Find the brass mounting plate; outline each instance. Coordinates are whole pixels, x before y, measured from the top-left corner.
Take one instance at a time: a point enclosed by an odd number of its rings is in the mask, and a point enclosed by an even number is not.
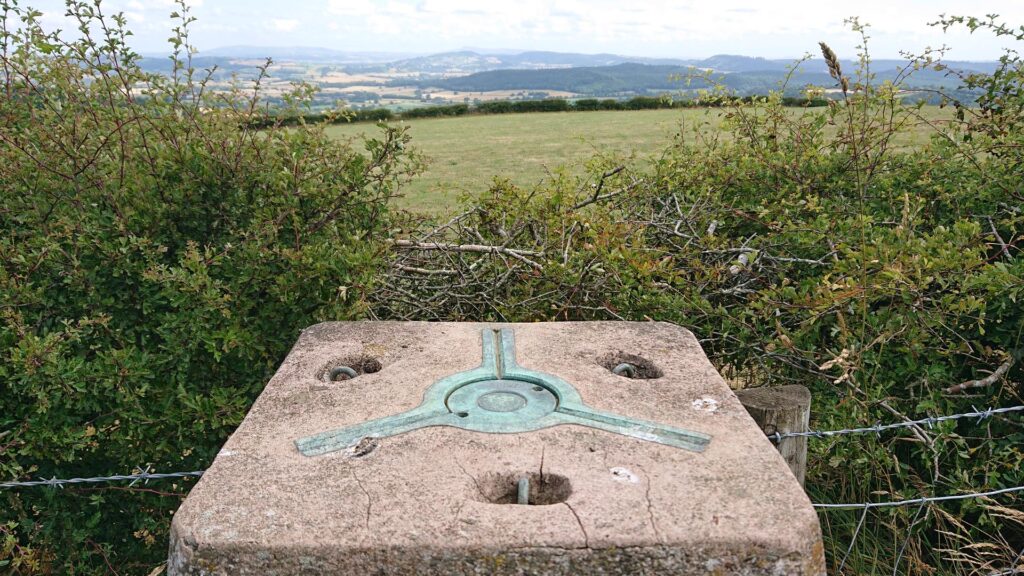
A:
[[[410,411],[299,439],[295,443],[300,452],[309,457],[345,449],[368,437],[382,438],[432,426],[447,426],[486,433],[522,433],[564,424],[582,425],[643,440],[698,452],[703,451],[712,438],[708,435],[598,410],[585,405],[577,390],[569,383],[553,375],[521,367],[516,363],[514,333],[510,328],[500,330],[486,329],[482,331],[482,362],[479,367],[443,378],[428,388],[420,405]]]

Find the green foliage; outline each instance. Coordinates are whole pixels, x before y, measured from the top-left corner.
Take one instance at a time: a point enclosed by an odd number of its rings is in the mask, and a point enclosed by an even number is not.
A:
[[[314,124],[326,122],[333,124],[355,122],[371,122],[375,123],[392,121],[396,116],[391,110],[384,108],[371,109],[345,110],[326,113],[305,113],[301,114],[287,113],[283,115],[273,115],[253,116],[248,123],[248,127],[255,129],[263,129],[271,127],[277,127],[296,126],[302,124]]]
[[[448,116],[460,116],[466,114],[469,110],[469,106],[465,104],[453,104],[455,105],[435,106],[428,106],[407,110],[402,113],[402,118],[432,118]]]
[[[849,76],[836,61],[832,78],[839,87],[839,99],[800,111],[786,110],[783,90],[747,103],[719,90],[709,94],[722,108],[726,138],[700,125],[646,167],[599,155],[582,179],[558,171],[545,183],[529,190],[498,180],[483,197],[468,199],[467,211],[438,229],[417,231],[418,240],[497,246],[496,254],[400,252],[394,267],[374,295],[377,315],[400,318],[514,321],[616,319],[672,321],[693,329],[715,363],[738,386],[797,383],[809,386],[815,396],[813,427],[831,429],[1022,403],[1020,358],[1024,349],[1024,255],[1024,192],[1020,189],[1021,93],[1024,82],[1020,59],[1009,54],[993,77],[973,76],[968,82],[987,91],[980,109],[935,130],[930,144],[914,150],[896,149],[893,139],[923,121],[920,107],[902,102],[899,84],[874,80],[865,40],[857,69]],[[989,490],[1024,484],[1024,431],[1017,416],[977,422],[963,421],[880,438],[849,437],[813,442],[808,487],[815,501],[856,502]],[[969,573],[1009,568],[1024,538],[1019,495],[1000,498],[1004,508],[976,500],[930,507],[911,527],[912,509],[875,513],[842,573]],[[832,573],[854,536],[859,517],[853,513],[823,517]],[[964,393],[946,389],[985,376],[1009,361],[1008,377]],[[937,64],[928,53],[908,64],[904,74]],[[910,544],[901,564],[897,564],[898,549],[908,533]],[[814,90],[805,102],[821,101]]]
[[[561,99],[544,99],[542,100],[502,101],[495,101],[483,102],[477,105],[476,109],[479,113],[488,114],[521,113],[538,112],[563,112],[568,111],[572,108],[568,101]]]
[[[751,103],[760,98],[754,96],[732,97],[713,100],[701,99],[675,99],[666,93],[658,96],[637,96],[625,100],[607,99],[603,100],[581,99],[574,102],[556,98],[535,100],[510,101],[502,100],[484,102],[472,107],[466,104],[425,106],[404,111],[398,116],[402,119],[431,118],[462,116],[468,114],[491,114],[615,110],[642,110],[716,107],[738,102]],[[274,125],[283,126],[292,126],[304,121],[308,123],[326,121],[336,123],[367,121],[377,122],[394,120],[397,116],[387,109],[376,109],[346,110],[341,113],[329,114],[318,113],[295,116],[275,116],[256,119],[252,125],[258,129]],[[828,100],[821,97],[805,97],[785,96],[781,101],[784,106],[799,107],[819,107],[827,105]]]
[[[302,328],[321,319],[358,318],[374,279],[387,219],[387,203],[398,181],[416,166],[401,129],[387,128],[359,152],[326,137],[321,123],[258,131],[261,79],[247,89],[215,94],[205,90],[205,78],[189,65],[188,26],[192,19],[183,5],[177,13],[171,76],[144,74],[128,45],[122,16],[104,17],[97,3],[68,1],[68,12],[80,25],[72,38],[46,33],[38,26],[39,13],[5,0],[0,38],[0,156],[0,477],[6,479],[121,474],[143,465],[162,471],[203,469],[240,420]],[[109,566],[145,574],[165,556],[169,516],[190,484],[176,481],[146,488],[0,491],[0,564],[17,573],[105,573]],[[312,90],[298,85],[286,99],[291,114],[299,115]]]

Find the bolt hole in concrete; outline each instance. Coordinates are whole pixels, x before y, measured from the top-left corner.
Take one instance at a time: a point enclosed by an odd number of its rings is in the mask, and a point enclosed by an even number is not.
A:
[[[332,381],[337,381],[355,378],[358,374],[354,369],[346,365],[347,366],[339,366],[331,369],[329,373],[329,379]]]
[[[480,501],[495,504],[516,504],[519,500],[518,494],[521,480],[526,479],[528,486],[527,505],[549,505],[558,504],[567,500],[572,493],[572,487],[568,478],[564,476],[546,472],[542,475],[535,472],[528,473],[520,472],[518,473],[489,473],[484,475],[477,480],[475,488],[478,488],[478,497]]]
[[[663,372],[651,361],[638,355],[618,351],[603,355],[597,359],[597,363],[606,369],[619,376],[632,379],[655,379],[663,376]]]
[[[363,374],[370,374],[378,372],[382,369],[382,364],[378,359],[365,355],[358,355],[334,360],[329,363],[320,370],[318,377],[321,380],[329,382],[336,382],[348,380]]]

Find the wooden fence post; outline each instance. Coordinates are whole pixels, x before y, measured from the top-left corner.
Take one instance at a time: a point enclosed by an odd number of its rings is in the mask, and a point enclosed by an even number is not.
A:
[[[777,387],[763,387],[737,390],[736,395],[751,416],[766,434],[808,431],[811,397],[808,388],[800,385],[786,385]],[[804,485],[807,459],[807,437],[797,437],[783,439],[777,444],[777,448],[802,486]]]

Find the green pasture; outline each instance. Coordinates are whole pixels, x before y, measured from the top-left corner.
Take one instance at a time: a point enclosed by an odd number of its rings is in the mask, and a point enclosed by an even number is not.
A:
[[[418,212],[441,213],[447,211],[461,194],[485,191],[495,177],[507,178],[518,185],[530,186],[545,178],[549,173],[559,169],[580,170],[582,163],[596,154],[649,157],[659,154],[680,134],[689,142],[695,138],[696,128],[702,131],[719,127],[724,109],[675,109],[667,110],[612,111],[484,115],[407,120],[414,146],[426,156],[428,169],[403,188],[400,205]],[[333,125],[327,129],[339,138],[349,138],[379,130],[373,123]],[[896,145],[917,145],[927,141],[930,130],[924,125],[910,127],[899,136]],[[947,112],[936,107],[922,109],[923,117],[933,121],[942,118]],[[794,108],[794,115],[806,111]]]

